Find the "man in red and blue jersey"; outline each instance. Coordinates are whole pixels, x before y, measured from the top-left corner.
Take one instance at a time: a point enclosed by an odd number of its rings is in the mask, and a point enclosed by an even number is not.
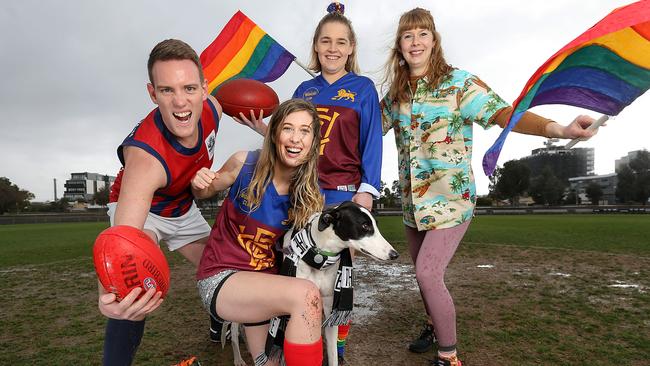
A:
[[[171,251],[177,251],[197,267],[211,229],[194,202],[190,186],[192,178],[199,169],[212,166],[215,142],[221,113],[221,106],[208,92],[198,55],[191,47],[182,41],[170,39],[161,42],[151,50],[148,62],[149,82],[147,88],[151,100],[158,106],[134,128],[118,148],[118,155],[123,167],[120,171],[110,193],[109,214],[112,225],[128,225],[143,230],[156,242],[165,242]],[[99,285],[99,308],[101,313],[108,317],[104,347],[104,365],[131,365],[144,331],[144,317],[161,305],[160,293],[151,288],[140,299],[136,300],[142,289],[136,288],[119,303],[114,294],[107,292]]]

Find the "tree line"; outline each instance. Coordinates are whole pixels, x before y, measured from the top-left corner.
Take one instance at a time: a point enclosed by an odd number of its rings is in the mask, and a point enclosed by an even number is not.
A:
[[[522,196],[529,195],[536,204],[552,205],[565,204],[578,204],[578,192],[572,191],[567,192],[568,180],[563,180],[557,177],[554,172],[549,166],[545,166],[538,174],[533,176],[531,171],[524,162],[517,160],[512,160],[505,163],[502,167],[498,167],[490,178],[489,197],[498,200],[509,200],[512,204],[516,204]],[[617,173],[617,184],[615,192],[617,203],[628,204],[647,204],[650,193],[650,152],[643,150],[627,164],[620,167]],[[592,182],[585,188],[585,193],[592,204],[596,205],[602,198],[604,193],[600,185],[596,182]]]
[[[7,177],[0,177],[0,215],[7,213],[44,212],[64,212],[68,210],[71,202],[66,197],[44,204],[38,204],[29,202],[35,198],[34,194],[26,190],[22,189],[15,184]],[[100,188],[93,196],[92,202],[98,205],[105,206],[109,200],[109,187]],[[84,198],[78,201],[85,202]]]
[[[550,205],[567,204],[574,204],[578,203],[577,192],[573,191],[567,192],[568,181],[557,177],[553,170],[548,165],[539,172],[535,176],[524,162],[517,160],[511,160],[498,167],[490,178],[489,193],[488,197],[480,197],[476,200],[478,205],[490,205],[493,200],[509,200],[512,205],[517,204],[519,198],[527,195],[531,197],[536,204]],[[627,164],[620,167],[617,173],[618,182],[615,193],[618,203],[627,204],[633,203],[646,205],[650,196],[650,152],[643,150]],[[34,205],[29,201],[35,198],[34,194],[17,186],[6,177],[0,177],[0,215],[6,213],[37,212],[63,212],[69,208],[69,202],[65,197],[44,205]],[[400,207],[401,193],[399,183],[396,179],[389,188],[382,180],[380,190],[381,196],[378,201],[385,207]],[[585,193],[593,205],[598,203],[604,194],[599,184],[594,182],[586,187]],[[102,187],[93,197],[93,203],[103,206],[107,204],[109,199],[109,187]]]
[[[496,200],[507,200],[515,206],[521,197],[529,196],[536,204],[545,205],[579,204],[578,192],[568,190],[568,177],[563,177],[566,173],[556,172],[549,166],[545,166],[538,172],[533,172],[523,160],[512,160],[505,163],[502,167],[498,167],[490,178],[489,193],[487,197],[477,197],[477,206],[489,206]],[[650,193],[650,152],[643,150],[627,164],[620,167],[617,173],[618,182],[615,193],[618,204],[647,204]],[[390,186],[381,181],[381,196],[378,202],[384,207],[396,207],[400,206],[401,195],[399,183],[396,179]],[[598,183],[592,182],[585,188],[585,194],[592,204],[597,205],[604,195],[602,188]]]

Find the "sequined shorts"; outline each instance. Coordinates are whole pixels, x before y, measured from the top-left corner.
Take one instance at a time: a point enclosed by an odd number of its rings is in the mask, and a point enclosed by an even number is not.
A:
[[[225,270],[207,278],[203,279],[197,281],[197,286],[204,308],[217,320],[222,322],[224,321],[216,312],[216,300],[220,289],[227,279],[232,275],[237,272],[237,270],[229,269],[230,270]]]

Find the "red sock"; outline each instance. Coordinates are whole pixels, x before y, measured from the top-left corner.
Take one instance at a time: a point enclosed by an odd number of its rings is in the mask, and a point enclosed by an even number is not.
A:
[[[284,355],[287,366],[322,366],[323,354],[322,337],[314,343],[310,344],[299,344],[291,343],[285,339],[284,342]]]
[[[346,342],[349,332],[351,324],[351,322],[350,322],[346,325],[339,325],[338,328],[337,347],[337,351],[338,355],[342,356],[344,355]]]

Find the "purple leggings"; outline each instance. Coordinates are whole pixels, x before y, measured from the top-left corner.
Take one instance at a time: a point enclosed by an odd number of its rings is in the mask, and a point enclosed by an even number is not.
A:
[[[431,318],[440,349],[450,347],[455,349],[456,341],[456,314],[454,304],[444,282],[445,271],[470,223],[470,220],[452,228],[422,231],[406,226],[405,231],[411,257],[415,266],[416,277],[427,312]]]

